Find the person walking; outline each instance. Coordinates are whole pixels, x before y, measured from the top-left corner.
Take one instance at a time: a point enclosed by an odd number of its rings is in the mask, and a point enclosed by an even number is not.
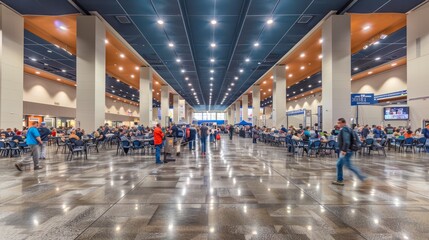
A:
[[[351,157],[353,153],[353,145],[358,143],[353,142],[358,140],[353,136],[353,130],[346,125],[346,120],[343,118],[338,118],[337,126],[341,129],[338,135],[338,141],[340,152],[339,158],[336,165],[337,169],[337,180],[332,182],[332,184],[337,185],[344,186],[343,177],[343,167],[344,165],[350,170],[357,175],[357,176],[362,182],[367,178],[362,175],[359,169],[352,165],[351,161]]]
[[[40,137],[40,134],[38,130],[39,124],[37,121],[33,121],[35,122],[32,122],[32,127],[29,128],[26,137],[26,144],[29,146],[31,154],[23,159],[14,164],[17,169],[17,170],[22,171],[23,166],[31,164],[31,157],[33,160],[34,166],[34,170],[39,170],[43,168],[39,165],[40,147],[43,143]]]
[[[155,153],[156,159],[156,164],[161,164],[163,163],[160,158],[161,158],[161,151],[163,142],[164,134],[161,128],[161,124],[157,123],[155,128],[153,132],[155,149],[156,149],[156,155]]]
[[[38,130],[40,134],[40,137],[43,143],[41,146],[41,150],[40,159],[42,160],[46,159],[46,150],[47,144],[49,140],[49,136],[51,133],[51,131],[46,127],[46,123],[44,122],[43,121],[38,129]]]
[[[200,133],[201,147],[202,156],[205,156],[206,154],[206,146],[208,134],[208,127],[203,123],[200,129]]]
[[[231,124],[229,127],[229,139],[232,140],[233,138],[234,130],[234,126]]]

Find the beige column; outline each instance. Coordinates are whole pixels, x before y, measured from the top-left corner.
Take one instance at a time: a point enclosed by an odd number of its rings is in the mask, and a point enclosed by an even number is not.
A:
[[[274,127],[279,128],[283,125],[286,126],[287,122],[286,115],[286,70],[284,65],[274,66],[273,73],[273,100],[272,119],[272,123]]]
[[[248,101],[249,97],[248,94],[244,94],[242,97],[242,119],[246,121],[249,121],[248,106]]]
[[[161,118],[160,123],[163,125],[161,126],[166,126],[168,125],[169,109],[169,86],[167,85],[165,85],[161,87]]]
[[[252,88],[252,108],[253,122],[251,122],[255,125],[259,125],[261,124],[260,121],[260,85],[254,85]]]
[[[106,60],[105,55],[105,28],[103,23],[95,16],[77,16],[77,36],[76,40],[77,54],[77,80],[76,103],[76,118],[78,127],[85,129],[88,132],[95,130],[100,126],[104,124],[105,118],[105,94],[106,68],[105,64]]]
[[[237,123],[239,123],[241,120],[241,104],[240,100],[236,100],[238,101],[235,104],[235,120],[234,124]]]
[[[139,110],[140,118],[140,124],[142,124],[146,127],[147,126],[151,126],[153,117],[152,110],[153,105],[152,86],[152,76],[153,72],[151,68],[152,67],[141,67],[140,70],[140,91],[139,89],[140,96],[139,100],[140,100]]]

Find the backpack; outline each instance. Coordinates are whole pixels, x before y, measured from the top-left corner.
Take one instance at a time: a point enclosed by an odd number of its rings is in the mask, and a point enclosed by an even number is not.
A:
[[[361,147],[361,142],[356,132],[351,129],[349,129],[351,132],[351,139],[350,150],[355,151],[359,151]]]
[[[176,137],[178,138],[182,138],[183,136],[183,130],[179,129],[177,132]]]
[[[190,137],[190,128],[186,128],[186,138],[189,139]]]

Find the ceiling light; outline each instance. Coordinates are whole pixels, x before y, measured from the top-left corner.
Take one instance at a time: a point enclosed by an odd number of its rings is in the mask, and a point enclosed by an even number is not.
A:
[[[108,39],[105,39],[105,44],[108,44],[109,43]]]
[[[215,62],[215,60],[216,59],[212,58],[211,57],[210,62]]]
[[[212,69],[211,68],[210,73],[214,73],[214,70]]]
[[[310,79],[310,76],[307,76],[307,79]]]
[[[323,43],[323,38],[319,39],[319,42],[320,44]]]
[[[135,70],[139,70],[139,67],[137,66],[136,65]]]
[[[210,87],[210,91],[213,91],[212,87],[211,89]]]
[[[231,91],[231,88],[228,88],[228,91]]]
[[[290,74],[287,76],[292,77],[293,77],[293,74]]]
[[[302,58],[303,58],[307,55],[305,53],[301,53],[300,56]]]
[[[323,55],[321,54],[317,57],[320,59],[324,58],[323,57]]]
[[[356,67],[355,66],[354,71],[358,71],[359,69],[360,68]]]
[[[40,74],[40,72],[38,71],[34,72],[37,74]]]
[[[194,91],[194,88],[192,88],[191,91]]]
[[[210,86],[213,86],[212,82],[211,84],[210,82]]]
[[[313,85],[308,85],[309,88],[313,87],[311,86]]]
[[[171,42],[167,45],[172,48],[173,46],[174,48],[174,44]]]
[[[135,75],[131,75],[131,78],[135,78]]]
[[[271,76],[270,79],[273,79],[275,77]]]
[[[380,37],[380,39],[384,39],[387,38],[388,35],[384,34],[381,34]]]
[[[271,92],[271,89],[268,89],[269,92]]]
[[[381,42],[377,41],[373,43],[375,44],[373,45],[377,45]]]
[[[121,72],[123,69],[123,67],[121,66],[118,68]]]
[[[257,43],[256,41],[254,44],[255,47],[258,47],[259,45],[258,41]]]
[[[192,86],[191,82],[190,84],[189,82],[188,86]]]
[[[320,80],[317,82],[321,83],[323,81]]]
[[[158,24],[163,25],[164,23],[164,21],[160,19],[160,20],[157,21]]]
[[[37,61],[37,59],[35,58],[30,58],[31,61]]]
[[[188,81],[190,79],[187,77],[185,77],[185,80]]]
[[[250,60],[251,59],[247,58],[246,57],[245,62],[249,62]]]
[[[215,43],[211,43],[210,45],[213,49],[214,47],[215,49],[216,45]]]
[[[363,50],[366,50],[368,47],[368,45],[364,45]]]
[[[236,80],[238,80],[238,77],[236,76],[233,78]]]
[[[132,89],[132,86],[129,86],[130,89]]]
[[[263,81],[263,84],[266,84],[266,81]]]
[[[212,77],[210,77],[210,80],[214,80],[214,78]]]
[[[120,80],[118,79],[115,80],[118,82],[120,82]]]
[[[218,24],[217,23],[217,22],[214,18],[212,21],[211,19],[211,24],[214,25]]]
[[[286,64],[285,69],[288,70],[289,68],[288,64],[287,66]]]
[[[184,73],[186,72],[185,69],[181,69],[181,72]]]
[[[372,74],[374,72],[371,71],[367,73],[369,74],[368,75]]]
[[[236,84],[232,83],[231,82],[231,86],[234,86]]]
[[[303,70],[305,69],[305,66],[301,66],[300,69]]]
[[[61,79],[57,78],[57,81],[61,81]]]
[[[176,62],[181,62],[181,60],[182,59],[178,58],[177,57]]]
[[[268,25],[271,25],[273,23],[273,19],[268,19],[267,22]]]
[[[368,26],[364,26],[363,29],[365,31],[369,30],[371,27],[370,25],[366,25]]]
[[[376,60],[374,61],[378,61],[382,58],[378,57],[374,59]]]
[[[125,55],[124,54],[120,54],[121,59],[122,58],[125,58]]]
[[[245,70],[242,69],[240,69],[239,72],[241,73]]]
[[[391,66],[393,67],[397,65],[397,63],[392,63]]]
[[[63,25],[62,24],[59,28],[64,31],[67,31],[69,29]]]
[[[65,73],[67,71],[64,69],[61,71]]]

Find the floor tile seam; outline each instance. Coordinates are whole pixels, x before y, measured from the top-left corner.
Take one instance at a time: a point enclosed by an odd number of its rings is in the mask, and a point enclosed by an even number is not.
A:
[[[148,177],[150,176],[152,171],[156,169],[160,169],[164,166],[155,166],[148,174],[143,177],[140,181],[136,183],[134,188],[132,188],[122,196],[115,202],[110,204],[110,205],[99,217],[92,221],[93,222],[86,227],[74,238],[76,240],[96,222],[100,219],[111,209],[123,199],[124,199],[125,196],[132,191]]]
[[[258,160],[267,164],[269,168],[270,168],[275,172],[282,177],[287,181],[291,182],[294,186],[302,191],[309,197],[319,204],[319,206],[324,206],[324,204],[321,204],[318,200],[314,198],[309,194],[302,188],[297,185],[292,179],[290,179],[282,174],[274,168],[273,167],[270,162],[261,159],[256,156],[250,156],[248,157],[254,158]],[[342,222],[351,229],[353,230],[360,236],[364,239],[368,239],[364,237],[362,233],[352,226],[351,226],[347,223],[343,221]],[[328,211],[340,220],[341,220],[340,216],[339,216],[329,208],[324,208]],[[245,147],[243,146],[242,146],[243,148]]]

